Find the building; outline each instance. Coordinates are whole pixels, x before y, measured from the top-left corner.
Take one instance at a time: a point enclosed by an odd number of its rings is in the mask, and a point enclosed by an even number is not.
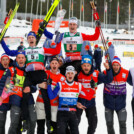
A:
[[[3,25],[6,14],[6,0],[0,0],[0,25]]]

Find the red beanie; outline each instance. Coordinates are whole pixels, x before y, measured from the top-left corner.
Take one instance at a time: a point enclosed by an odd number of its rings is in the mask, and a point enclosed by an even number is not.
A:
[[[112,42],[108,42],[108,46],[111,46],[112,44]]]
[[[1,56],[1,61],[2,59],[2,58],[6,57],[10,60],[9,56],[7,54],[3,53]]]
[[[97,43],[94,47],[94,48],[98,48],[98,44]]]

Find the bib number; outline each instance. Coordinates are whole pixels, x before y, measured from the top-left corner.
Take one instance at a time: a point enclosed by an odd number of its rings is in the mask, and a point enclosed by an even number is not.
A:
[[[39,59],[39,55],[37,54],[30,54],[32,55],[28,55],[28,60],[38,60]]]

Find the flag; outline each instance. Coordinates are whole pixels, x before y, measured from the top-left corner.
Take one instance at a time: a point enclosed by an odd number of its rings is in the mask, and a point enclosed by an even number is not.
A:
[[[83,5],[82,3],[81,11],[83,12]]]
[[[73,10],[73,0],[72,1],[71,10]]]
[[[60,2],[60,8],[62,11],[62,0]]]
[[[107,1],[105,4],[105,12],[107,12],[107,7],[108,9],[107,5]]]
[[[131,13],[130,1],[129,2],[129,16]]]
[[[119,1],[118,2],[118,10],[117,8],[118,11],[118,15],[120,12]]]

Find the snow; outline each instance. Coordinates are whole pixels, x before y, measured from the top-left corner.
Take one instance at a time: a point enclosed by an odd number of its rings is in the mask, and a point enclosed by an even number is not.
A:
[[[98,86],[98,89],[96,95],[97,114],[98,116],[98,123],[97,127],[96,132],[95,134],[107,134],[106,124],[105,119],[104,113],[103,98],[103,84],[102,84]],[[6,34],[6,36],[15,37],[24,37],[25,41],[25,45],[28,46],[25,35],[26,34],[30,31],[31,31],[31,27],[30,25],[26,25],[27,22],[25,21],[14,20],[8,30]],[[134,58],[128,57],[123,57],[123,53],[124,51],[128,51],[133,52],[134,46],[132,45],[115,45],[116,55],[120,56],[122,67],[129,69],[134,66]],[[127,107],[126,105],[127,113],[127,133],[129,134],[133,134],[132,117],[131,101],[132,99],[132,87],[127,84]],[[134,36],[132,35],[133,31],[129,32],[131,34],[125,34],[124,35],[123,30],[118,30],[119,34],[114,34],[110,32],[115,30],[111,29],[108,29],[110,30],[104,29],[103,30],[105,38],[109,37],[111,39],[115,38],[126,39],[134,39]],[[80,125],[80,134],[86,134],[87,130],[87,120],[84,112],[82,116],[81,122]],[[93,28],[85,27],[79,27],[78,31],[88,34],[92,34],[94,33],[94,29]],[[116,113],[114,113],[114,126],[116,134],[119,134],[119,128],[118,121]],[[10,123],[10,121],[9,112],[8,112],[6,124],[6,133],[7,133]],[[10,45],[10,49],[16,49],[17,45]],[[60,32],[68,31],[68,28],[63,28],[59,30],[61,31]],[[52,32],[55,30],[51,28],[47,29]],[[36,101],[36,97],[38,94],[38,92],[34,94],[35,99]],[[40,42],[39,46],[42,46],[42,43],[44,42]],[[0,50],[0,53],[4,52],[1,48]],[[102,68],[104,69],[103,65],[102,63]],[[104,62],[104,59],[103,60]]]

